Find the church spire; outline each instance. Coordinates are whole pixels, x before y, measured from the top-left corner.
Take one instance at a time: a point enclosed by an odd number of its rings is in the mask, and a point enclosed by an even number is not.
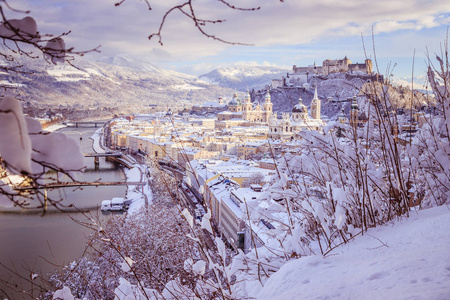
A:
[[[320,119],[321,109],[321,101],[318,97],[317,89],[317,85],[316,84],[315,89],[314,96],[311,103],[311,115],[313,119]]]
[[[271,98],[269,90],[269,87],[267,87],[267,91],[265,97],[265,103],[271,103]]]
[[[248,88],[247,89],[246,97],[244,102],[247,103],[251,103],[251,98]]]
[[[318,100],[317,86],[316,84],[315,89],[313,100]]]

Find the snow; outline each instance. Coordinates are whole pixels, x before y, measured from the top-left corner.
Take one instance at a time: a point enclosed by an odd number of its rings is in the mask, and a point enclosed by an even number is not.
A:
[[[211,211],[209,208],[207,213],[203,215],[201,222],[201,227],[202,229],[206,229],[210,234],[213,234],[213,231],[211,225]]]
[[[37,24],[35,20],[31,17],[28,16],[21,19],[11,19],[6,22],[2,22],[0,25],[0,36],[6,38],[20,38],[22,35],[25,39],[29,39],[31,40],[38,37]]]
[[[98,128],[90,138],[93,140],[93,150],[97,153],[105,153],[105,149],[101,146],[101,137],[103,133],[103,128]]]
[[[29,136],[25,118],[23,114],[21,105],[19,101],[11,97],[5,97],[0,103],[0,141],[0,154],[3,159],[8,162],[8,170],[13,174],[19,174],[23,171],[31,174],[31,153],[32,149],[31,140]]]
[[[75,299],[70,290],[67,286],[64,286],[63,289],[57,290],[54,294],[52,299],[57,300],[73,300]]]
[[[27,123],[33,148],[32,156],[33,162],[32,164],[33,172],[38,173],[43,171],[43,165],[48,164],[60,169],[68,171],[76,171],[84,168],[84,157],[79,146],[75,140],[62,133],[57,132],[53,132],[49,134],[39,134],[42,130],[41,124],[36,120],[30,118],[26,118]]]
[[[66,125],[60,124],[53,124],[55,125],[48,126],[45,130],[49,132],[57,131],[58,130],[66,127]]]
[[[131,268],[132,266],[135,262],[129,257],[125,257],[124,261],[121,263],[121,267],[122,271],[127,272],[131,271]]]
[[[450,210],[446,205],[416,212],[412,211],[409,219],[402,219],[395,224],[371,229],[363,236],[358,236],[348,243],[335,249],[329,254],[325,258],[319,255],[304,257],[287,263],[267,281],[265,285],[257,295],[257,299],[393,299],[449,299],[450,289],[448,282],[450,278],[450,236],[447,231],[450,226]]]
[[[74,81],[89,80],[91,79],[90,72],[85,72],[81,70],[76,69],[72,67],[62,66],[55,66],[54,68],[46,70],[49,75],[54,77],[57,81],[65,82]]]
[[[196,262],[192,267],[193,272],[197,274],[202,275],[205,273],[206,269],[206,262],[202,260],[200,260]]]
[[[198,90],[205,89],[205,88],[185,83],[186,84],[173,85],[172,88],[176,90]]]
[[[158,293],[154,290],[150,289],[144,289],[145,293],[145,296],[144,294],[139,286],[133,285],[125,279],[123,278],[119,278],[119,285],[114,291],[115,296],[114,300],[133,300],[148,299],[152,296],[157,294]]]
[[[143,181],[147,183],[143,186],[128,185],[126,199],[132,200],[128,210],[128,214],[131,215],[136,213],[143,207],[144,207],[146,202],[151,204],[153,196],[148,180],[147,175],[148,171],[146,166],[136,164],[132,169],[126,169],[125,172],[128,182],[136,182]]]
[[[182,216],[183,215],[190,226],[192,229],[193,227],[193,222],[194,220],[188,209],[185,208],[182,212]]]
[[[4,86],[19,87],[26,87],[26,85],[24,84],[16,83],[12,83],[6,80],[0,80],[0,86]]]
[[[91,68],[86,68],[85,71],[90,74],[93,75],[104,77],[105,77],[101,72],[95,69]]]
[[[48,41],[45,47],[46,51],[45,56],[46,59],[50,60],[54,63],[64,63],[65,61],[65,57],[66,49],[64,40],[60,37],[58,37]]]

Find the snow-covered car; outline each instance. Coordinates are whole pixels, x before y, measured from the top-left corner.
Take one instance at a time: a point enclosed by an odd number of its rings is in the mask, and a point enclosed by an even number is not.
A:
[[[120,211],[124,210],[124,199],[122,198],[113,198],[111,201],[111,210],[114,211]]]
[[[101,204],[101,211],[111,211],[111,200],[103,200]]]

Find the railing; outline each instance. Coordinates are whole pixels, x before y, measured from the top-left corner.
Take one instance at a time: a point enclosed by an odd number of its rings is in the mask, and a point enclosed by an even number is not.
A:
[[[25,187],[18,187],[14,189],[19,190],[41,189],[50,189],[55,188],[70,187],[91,186],[109,186],[128,185],[126,186],[132,185],[136,185],[140,186],[145,185],[145,182],[122,182],[124,181],[116,182],[108,182],[97,181],[93,182],[62,182],[50,183],[43,185],[42,185],[35,187],[31,186]]]

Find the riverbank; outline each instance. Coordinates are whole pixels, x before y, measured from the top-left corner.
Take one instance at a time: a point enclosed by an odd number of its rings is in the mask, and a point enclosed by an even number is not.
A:
[[[126,178],[126,182],[145,182],[145,184],[141,186],[131,185],[127,185],[127,190],[125,198],[127,200],[132,200],[128,210],[128,214],[134,214],[144,207],[145,207],[153,201],[153,196],[149,181],[149,172],[147,166],[140,164],[132,157],[124,153],[123,156],[118,160],[127,167],[124,170]],[[103,132],[103,128],[98,128],[90,138],[93,140],[92,148],[97,153],[104,153],[109,150],[104,145]]]
[[[89,222],[88,216],[94,218],[98,217],[104,219],[110,216],[102,216],[99,208],[102,200],[117,197],[125,197],[128,188],[124,186],[91,186],[76,188],[61,188],[49,190],[47,196],[57,200],[61,199],[61,203],[68,205],[72,204],[78,208],[66,207],[62,212],[50,207],[43,216],[42,209],[33,211],[18,208],[12,212],[0,212],[0,240],[3,244],[0,248],[0,299],[31,299],[30,295],[37,293],[29,280],[33,273],[39,276],[32,281],[37,285],[48,280],[47,274],[55,271],[58,266],[64,266],[81,257],[86,249],[87,238],[92,233],[91,229],[85,227],[78,224]],[[95,169],[93,158],[85,158],[86,170],[77,178],[81,181],[95,181],[124,182],[126,178],[123,168],[100,157],[100,169]],[[79,144],[83,153],[92,152],[92,142],[89,138],[94,132],[95,128],[63,128],[66,126],[50,127],[50,131],[58,129],[72,138]],[[85,212],[79,214],[79,209]]]

